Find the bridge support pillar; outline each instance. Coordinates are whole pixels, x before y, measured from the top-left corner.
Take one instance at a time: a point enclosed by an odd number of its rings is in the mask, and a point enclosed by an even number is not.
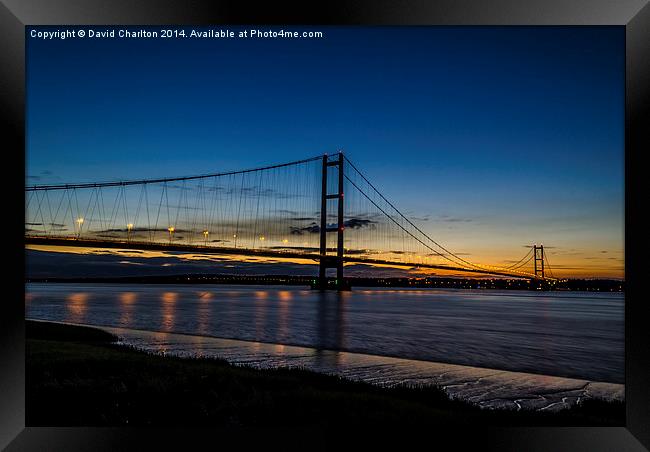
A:
[[[543,245],[537,246],[535,243],[533,247],[534,259],[534,272],[536,277],[540,277],[543,279],[545,278],[544,261],[544,250]]]
[[[327,154],[323,156],[322,180],[321,205],[320,238],[320,254],[319,277],[317,283],[317,289],[329,289],[344,290],[349,289],[345,281],[343,269],[344,219],[344,157],[342,152],[338,152],[338,160],[330,161]],[[336,199],[338,204],[337,207],[337,223],[336,227],[328,226],[328,222],[327,203],[329,199]],[[328,175],[330,167],[337,167],[338,173],[338,193],[332,194],[328,194]],[[329,255],[327,245],[327,234],[330,232],[337,232],[337,238],[336,255]],[[337,275],[333,285],[330,285],[326,274],[327,268],[336,268]]]

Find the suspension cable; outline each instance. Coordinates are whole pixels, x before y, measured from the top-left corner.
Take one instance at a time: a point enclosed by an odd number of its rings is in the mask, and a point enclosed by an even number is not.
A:
[[[555,278],[547,256],[546,250],[544,250],[543,253],[544,263],[548,270],[552,278]]]
[[[520,265],[517,264],[519,264],[525,259],[527,258],[530,253],[532,253],[533,249],[534,248],[530,248],[530,249],[526,255],[521,259],[517,262],[511,265],[512,266],[505,267],[506,269],[517,268],[518,268],[528,263],[531,259]]]
[[[444,252],[471,267],[485,270],[487,268],[481,265],[473,263],[459,257],[438,243],[418,227],[403,214],[389,201],[379,191],[360,171],[345,155],[343,159],[347,160],[350,165],[386,203],[392,207],[403,219],[429,240],[444,251]],[[440,255],[451,261],[448,257],[435,251]],[[491,266],[490,267],[503,270],[506,270],[499,267]],[[408,233],[412,236],[414,235]]]
[[[120,186],[172,182],[207,178],[248,173],[301,164],[311,162],[322,158],[322,156],[316,156],[310,158],[286,163],[254,168],[250,169],[225,172],[173,178],[147,179],[110,182],[92,183],[67,184],[47,185],[37,185],[24,187],[26,191],[47,190],[57,190],[66,189]]]

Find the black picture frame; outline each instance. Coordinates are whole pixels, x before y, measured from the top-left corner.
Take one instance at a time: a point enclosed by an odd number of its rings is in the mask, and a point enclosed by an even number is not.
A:
[[[258,5],[243,1],[195,1],[153,0],[135,2],[127,0],[104,2],[97,0],[2,0],[0,7],[0,111],[4,132],[2,136],[5,175],[10,179],[4,187],[5,200],[12,201],[3,223],[12,234],[5,244],[4,260],[10,264],[4,284],[5,291],[0,318],[0,447],[9,450],[123,450],[145,443],[150,450],[177,446],[190,451],[198,440],[216,444],[212,432],[165,429],[103,428],[25,428],[24,243],[19,237],[24,237],[25,133],[25,25],[91,25],[95,24],[146,25],[176,24],[327,25],[610,25],[626,27],[625,205],[625,267],[626,271],[625,350],[626,427],[605,428],[587,427],[553,428],[472,428],[472,432],[433,428],[424,434],[438,447],[445,440],[452,440],[455,448],[470,447],[491,450],[528,450],[617,451],[650,449],[650,395],[648,373],[650,358],[650,344],[642,291],[641,230],[647,182],[643,177],[642,156],[648,145],[650,98],[650,8],[647,0],[524,0],[482,0],[406,1],[369,0],[350,2],[303,2],[299,4],[262,3]],[[308,447],[321,446],[338,438],[336,432],[325,433]],[[276,432],[269,440],[294,437],[288,425],[287,432]],[[373,432],[382,436],[392,432]]]

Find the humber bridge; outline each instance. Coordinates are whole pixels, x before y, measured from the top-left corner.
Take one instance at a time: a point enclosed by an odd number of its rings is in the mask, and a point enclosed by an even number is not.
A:
[[[470,261],[446,248],[401,211],[341,152],[291,162],[249,169],[183,177],[67,184],[26,186],[25,244],[176,252],[297,259],[320,263],[316,288],[347,289],[344,266],[358,264],[444,271],[459,274],[478,274],[529,279],[551,284],[556,281],[542,245],[532,244],[524,256],[515,256],[507,266],[495,266]]]

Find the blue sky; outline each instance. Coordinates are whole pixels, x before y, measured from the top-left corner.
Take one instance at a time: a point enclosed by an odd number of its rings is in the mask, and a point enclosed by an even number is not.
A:
[[[324,32],[324,38],[291,40],[219,39],[195,40],[70,39],[45,41],[27,37],[27,184],[93,181],[200,174],[294,160],[341,149],[400,209],[429,219],[424,226],[435,237],[459,252],[471,250],[476,258],[498,261],[502,255],[519,255],[522,245],[535,241],[549,243],[567,267],[578,265],[576,261],[606,251],[620,259],[597,265],[622,267],[624,172],[624,27],[311,27]]]

